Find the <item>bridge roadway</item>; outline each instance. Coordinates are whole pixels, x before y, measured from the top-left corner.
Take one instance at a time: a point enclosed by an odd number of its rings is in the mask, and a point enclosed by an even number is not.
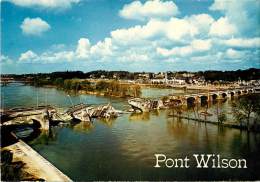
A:
[[[57,182],[61,181],[68,182],[72,181],[70,178],[63,173],[57,168],[38,153],[28,145],[24,142],[22,140],[18,139],[18,140],[19,141],[14,144],[4,148],[4,149],[11,150],[13,153],[14,157],[14,161],[22,161],[26,164],[25,168],[28,173],[30,173],[38,178],[42,178],[46,181],[57,181]]]

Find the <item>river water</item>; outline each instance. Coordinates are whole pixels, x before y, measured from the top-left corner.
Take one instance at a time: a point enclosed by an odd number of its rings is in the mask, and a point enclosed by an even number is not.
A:
[[[229,180],[227,179],[239,180],[246,179],[250,180],[260,179],[259,168],[260,170],[260,136],[256,134],[244,132],[237,129],[223,128],[216,125],[194,122],[196,121],[178,120],[168,116],[170,111],[162,110],[162,111],[140,114],[125,114],[113,120],[94,120],[93,124],[81,122],[67,127],[53,127],[48,134],[43,133],[37,138],[29,143],[32,147],[67,175],[74,180],[188,180]],[[6,108],[38,105],[46,103],[64,108],[80,102],[86,102],[90,104],[104,104],[109,102],[117,109],[123,110],[128,108],[127,103],[124,99],[101,97],[90,95],[70,95],[60,90],[53,88],[39,88],[15,84],[11,84],[1,88],[1,106]],[[154,154],[161,153],[172,158],[183,157],[187,156],[191,159],[193,154],[219,154],[225,158],[243,158],[247,160],[247,169],[199,169],[192,167],[187,169],[175,168],[154,168],[155,162]],[[160,91],[151,89],[151,94],[147,89],[143,92],[145,96],[149,97],[156,94],[163,95],[164,91]],[[230,102],[221,103],[221,109],[230,112]],[[175,91],[165,89],[165,95]],[[209,110],[214,113],[216,105],[215,104]]]

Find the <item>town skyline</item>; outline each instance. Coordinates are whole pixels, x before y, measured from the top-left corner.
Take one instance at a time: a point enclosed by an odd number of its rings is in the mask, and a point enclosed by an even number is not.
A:
[[[260,53],[259,49],[260,45],[259,19],[258,12],[260,6],[257,0],[245,1],[193,0],[189,1],[173,0],[164,1],[160,0],[148,1],[117,1],[69,0],[65,1],[61,0],[55,2],[47,1],[42,2],[9,0],[3,0],[1,4],[2,15],[1,20],[2,33],[1,72],[7,74],[41,73],[69,70],[73,71],[78,70],[86,72],[94,70],[124,70],[132,72],[164,72],[168,70],[177,71],[232,70],[255,68],[260,68]]]
[[[51,80],[60,78],[65,79],[97,79],[106,80],[110,79],[115,80],[138,80],[141,82],[155,82],[155,83],[167,80],[180,80],[177,82],[183,82],[191,83],[195,80],[201,82],[201,81],[205,82],[206,81],[210,82],[217,81],[225,82],[259,80],[260,76],[260,69],[251,68],[245,70],[227,71],[223,71],[211,70],[194,72],[184,71],[176,71],[154,72],[139,72],[119,71],[97,70],[88,72],[76,71],[65,71],[46,73],[38,73],[16,74],[1,74],[1,81],[8,80],[26,80],[28,81],[34,78],[38,78],[51,79]]]

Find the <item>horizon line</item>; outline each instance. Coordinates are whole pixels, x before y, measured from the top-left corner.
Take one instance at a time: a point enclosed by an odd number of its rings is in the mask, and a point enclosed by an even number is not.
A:
[[[248,70],[255,69],[260,71],[260,68],[251,67],[251,68],[244,69],[228,70],[216,70],[212,69],[208,70],[190,71],[186,70],[172,71],[166,70],[168,71],[136,71],[118,70],[106,70],[100,69],[89,71],[83,72],[85,71],[79,70],[67,70],[61,71],[43,72],[38,72],[32,73],[34,72],[28,73],[18,73],[20,74],[12,73],[1,73],[0,76],[5,75],[21,75],[38,74],[49,74],[53,73],[70,72],[77,72],[88,73],[97,71],[110,72],[121,72],[138,73],[152,73],[169,72],[183,72],[196,73],[200,72],[215,71],[229,72],[244,71]]]

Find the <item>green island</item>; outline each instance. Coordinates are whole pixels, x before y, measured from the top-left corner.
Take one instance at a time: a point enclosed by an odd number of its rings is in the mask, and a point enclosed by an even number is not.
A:
[[[51,80],[53,79],[35,78],[31,84],[35,86],[54,86],[60,89],[71,92],[75,92],[87,94],[92,94],[108,96],[123,97],[139,97],[141,94],[141,88],[139,85],[135,84],[131,84],[131,85],[114,80],[100,80],[95,82],[91,82],[87,80],[74,78],[76,79],[68,79],[58,78]]]

